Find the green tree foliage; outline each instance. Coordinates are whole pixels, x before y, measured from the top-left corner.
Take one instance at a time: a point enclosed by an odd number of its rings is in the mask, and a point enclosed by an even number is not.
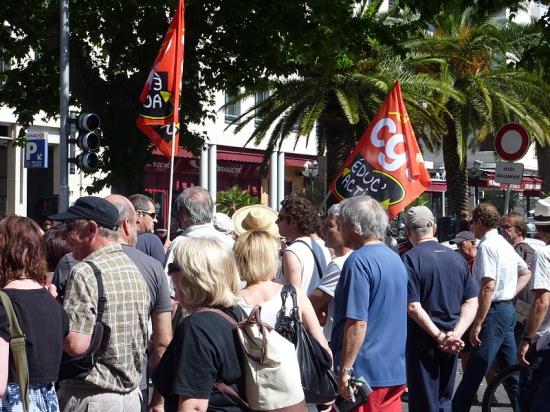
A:
[[[483,140],[494,135],[500,126],[511,121],[519,121],[527,128],[532,138],[543,146],[550,142],[550,87],[538,75],[515,66],[525,50],[524,44],[539,37],[540,33],[529,26],[519,26],[507,20],[480,19],[475,8],[468,7],[459,14],[448,13],[445,9],[434,19],[434,33],[408,43],[404,46],[409,50],[409,54],[417,63],[417,68],[449,83],[455,91],[462,93],[464,97],[463,101],[449,100],[445,93],[440,94],[441,101],[447,108],[439,114],[447,126],[442,134],[434,131],[434,138],[442,142],[448,188],[449,214],[458,216],[468,208],[467,148],[474,148]]]
[[[300,72],[314,60],[332,59],[337,48],[344,57],[348,50],[357,50],[355,44],[362,34],[361,28],[349,27],[353,36],[345,36],[342,25],[347,22],[341,17],[354,8],[356,2],[349,0],[291,0],[272,2],[261,0],[203,1],[186,1],[185,57],[181,109],[181,145],[196,152],[200,149],[206,136],[190,129],[189,124],[202,124],[217,114],[208,109],[213,102],[213,90],[235,91],[240,87],[251,87],[266,80],[268,76],[288,76]],[[105,177],[96,182],[93,189],[98,189],[106,184],[125,187],[129,191],[137,190],[141,184],[144,165],[149,158],[151,148],[147,139],[135,127],[139,96],[176,6],[177,0],[97,0],[93,1],[71,1],[70,6],[70,26],[71,104],[84,110],[97,112],[101,115],[106,148],[101,160]],[[19,123],[26,127],[32,124],[34,114],[41,113],[46,117],[57,116],[59,111],[59,1],[47,0],[22,0],[3,4],[0,11],[0,59],[12,63],[0,88],[0,103],[13,108]],[[324,47],[331,42],[335,47]]]

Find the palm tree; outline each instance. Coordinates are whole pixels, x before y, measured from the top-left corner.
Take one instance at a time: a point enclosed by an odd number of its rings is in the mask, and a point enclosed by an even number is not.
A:
[[[550,87],[538,76],[525,70],[516,68],[514,64],[522,50],[521,45],[526,36],[537,36],[530,27],[523,28],[510,22],[489,20],[476,21],[476,10],[470,6],[460,13],[441,13],[435,20],[433,31],[422,38],[408,42],[405,46],[409,52],[409,59],[415,61],[418,70],[431,74],[434,78],[446,81],[454,90],[463,96],[464,100],[450,99],[445,93],[441,93],[439,102],[447,108],[438,115],[447,125],[442,134],[434,129],[433,136],[441,142],[447,177],[449,214],[459,216],[468,209],[467,149],[476,147],[486,138],[493,136],[500,126],[511,121],[519,121],[527,128],[532,138],[540,145],[545,146],[550,142]]]

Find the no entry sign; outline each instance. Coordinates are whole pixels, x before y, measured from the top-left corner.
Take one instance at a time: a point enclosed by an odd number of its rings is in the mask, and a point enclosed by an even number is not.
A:
[[[499,129],[495,137],[495,150],[500,157],[504,160],[511,161],[515,161],[521,159],[528,151],[530,143],[529,135],[526,129],[521,125],[517,123],[507,123]]]

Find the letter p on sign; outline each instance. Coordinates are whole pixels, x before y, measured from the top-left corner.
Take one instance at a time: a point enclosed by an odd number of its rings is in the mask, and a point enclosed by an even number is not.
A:
[[[29,161],[31,160],[31,156],[37,152],[38,148],[38,147],[37,143],[33,142],[27,142],[26,151],[26,160]]]

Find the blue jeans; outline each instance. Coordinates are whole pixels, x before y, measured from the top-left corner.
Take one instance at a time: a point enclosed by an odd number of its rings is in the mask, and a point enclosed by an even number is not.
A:
[[[478,348],[473,348],[465,371],[453,399],[453,412],[466,412],[470,410],[473,399],[485,374],[495,359],[498,370],[517,364],[517,351],[514,337],[515,315],[515,309],[511,302],[497,302],[492,304],[482,325],[479,337],[481,344]],[[519,385],[519,379],[515,375],[505,387],[515,411],[519,411],[518,399]]]
[[[546,350],[537,352],[532,344],[527,354],[527,359],[530,363],[530,366],[526,368],[522,368],[520,375],[520,403],[522,411],[530,411],[532,408],[532,403],[535,396],[539,391],[541,384],[546,377],[550,377],[550,350]],[[543,389],[541,394],[548,398],[549,394],[547,389]]]

